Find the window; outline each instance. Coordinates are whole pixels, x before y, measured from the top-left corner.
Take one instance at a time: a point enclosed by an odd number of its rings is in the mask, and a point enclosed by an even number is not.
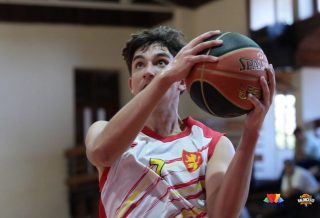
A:
[[[294,3],[296,3],[297,11],[297,19],[302,20],[312,17],[314,12],[314,8],[317,7],[317,11],[320,12],[320,0],[315,0],[317,1],[311,0],[249,0],[250,16],[250,30],[256,31],[266,26],[273,25],[279,23],[291,25],[294,21]]]
[[[90,69],[75,69],[74,80],[75,78],[75,110],[76,144],[81,146],[84,142],[85,136],[87,132],[90,125],[94,122],[98,120],[108,120],[118,111],[120,103],[119,96],[119,73],[114,70]]]
[[[273,9],[274,7],[273,1],[259,0],[251,0],[250,3],[250,18],[251,16],[250,25],[250,29],[253,30],[257,30],[267,25],[275,23],[275,14]]]
[[[257,30],[266,26],[275,24],[276,23],[292,24],[293,22],[293,0],[250,0],[250,28],[252,30]]]
[[[313,0],[298,0],[298,16],[300,20],[306,19],[312,16],[313,14]]]
[[[279,149],[294,149],[295,143],[295,139],[293,133],[293,132],[296,127],[296,112],[295,105],[296,99],[294,95],[288,94],[277,94],[275,97],[275,122],[276,140],[276,144]]]
[[[280,23],[288,24],[288,25],[292,24],[294,20],[293,5],[293,1],[291,0],[279,0],[277,1],[276,2],[276,21]]]

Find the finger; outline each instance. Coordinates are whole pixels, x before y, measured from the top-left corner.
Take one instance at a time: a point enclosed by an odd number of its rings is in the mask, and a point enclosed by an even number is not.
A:
[[[259,108],[261,109],[262,108],[262,104],[261,103],[257,97],[250,93],[249,93],[247,97],[248,100],[254,105],[254,109],[259,109]]]
[[[188,62],[192,65],[203,62],[215,62],[219,61],[219,58],[214,56],[208,55],[197,55],[193,56],[190,56]]]
[[[267,106],[270,105],[270,92],[269,87],[268,85],[265,77],[261,76],[260,79],[260,83],[262,90],[263,97],[262,98],[262,103]]]
[[[221,45],[224,42],[221,40],[211,40],[207,41],[200,43],[193,48],[191,50],[191,54],[196,55],[202,52],[206,49]]]
[[[270,94],[271,98],[271,103],[276,90],[275,72],[272,64],[270,64],[267,70],[267,74],[269,83]]]
[[[202,34],[198,36],[189,42],[186,46],[186,47],[191,48],[195,47],[198,44],[213,36],[221,33],[221,31],[220,30],[216,30],[214,31],[210,31]]]

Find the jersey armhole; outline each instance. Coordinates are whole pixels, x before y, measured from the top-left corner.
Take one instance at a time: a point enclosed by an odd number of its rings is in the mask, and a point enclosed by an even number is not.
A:
[[[223,135],[225,135],[224,133],[216,132],[212,137],[212,138],[209,144],[208,151],[208,161],[210,160],[211,156],[212,156],[215,149],[217,143]]]
[[[105,167],[103,170],[101,177],[99,179],[99,190],[100,192],[101,193],[107,179],[110,168],[111,167]],[[101,195],[100,193],[99,205],[99,217],[102,218],[107,218],[104,206],[102,200]]]
[[[104,185],[107,179],[110,168],[111,167],[105,167],[103,170],[101,177],[99,179],[99,188],[100,192],[101,192]]]

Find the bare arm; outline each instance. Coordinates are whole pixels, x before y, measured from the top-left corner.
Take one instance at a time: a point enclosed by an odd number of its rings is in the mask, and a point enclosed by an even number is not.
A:
[[[197,55],[200,51],[221,43],[214,41],[210,41],[204,42],[204,40],[219,32],[216,31],[212,31],[203,34],[197,37],[180,50],[172,62],[168,64],[164,71],[156,75],[150,84],[138,94],[115,115],[103,129],[99,128],[95,125],[91,127],[88,133],[86,141],[87,155],[89,159],[95,166],[100,167],[110,166],[114,161],[118,157],[123,153],[141,130],[148,118],[163,96],[172,84],[185,78],[194,64],[201,62],[213,62],[218,61],[216,57],[205,55]]]
[[[263,92],[263,98],[260,102],[256,97],[250,95],[249,100],[254,104],[254,110],[248,114],[244,125],[244,131],[236,151],[234,155],[231,148],[232,144],[226,140],[222,138],[217,145],[216,151],[210,160],[207,170],[206,181],[208,213],[211,217],[228,218],[239,217],[240,212],[246,202],[248,194],[255,149],[261,127],[266,114],[270,107],[275,89],[275,81],[273,69],[271,65],[269,70],[267,70],[268,78],[270,83],[269,88],[265,79],[261,77],[260,81]]]

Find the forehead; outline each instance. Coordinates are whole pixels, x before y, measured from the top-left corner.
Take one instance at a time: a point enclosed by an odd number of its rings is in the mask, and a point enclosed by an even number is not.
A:
[[[173,57],[166,46],[160,45],[159,43],[155,43],[145,47],[141,47],[136,50],[133,57],[140,56],[150,55],[153,56],[160,54],[162,54],[166,55],[170,57]]]

